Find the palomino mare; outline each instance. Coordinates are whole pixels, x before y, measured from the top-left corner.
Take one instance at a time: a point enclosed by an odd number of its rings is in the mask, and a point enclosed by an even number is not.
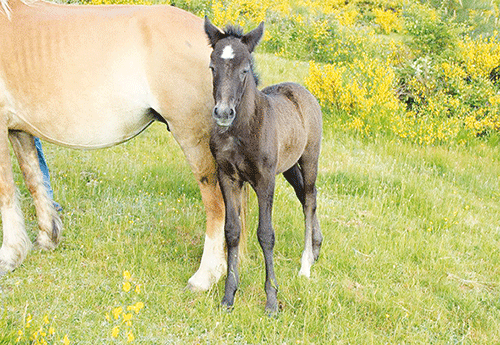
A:
[[[210,147],[218,165],[218,174],[226,209],[225,234],[228,258],[228,268],[222,305],[231,309],[238,283],[237,257],[241,225],[239,217],[242,186],[247,181],[256,192],[259,208],[258,239],[263,251],[266,269],[265,289],[267,297],[266,310],[272,313],[278,311],[277,286],[273,265],[274,231],[272,227],[271,217],[276,174],[282,173],[294,189],[302,205],[305,218],[305,247],[301,261],[300,275],[309,277],[312,264],[318,258],[322,240],[322,235],[316,215],[316,181],[322,131],[322,115],[320,107],[313,95],[300,85],[292,83],[284,83],[264,88],[261,92],[257,88],[257,79],[253,72],[252,52],[263,34],[263,23],[256,29],[243,36],[239,29],[228,27],[223,33],[205,18],[205,30],[213,48],[210,65],[212,71],[215,105],[213,112],[215,123],[211,134]]]
[[[33,142],[33,136],[70,148],[89,149],[108,147],[125,141],[135,136],[156,120],[166,123],[185,154],[199,185],[206,212],[207,220],[204,250],[199,269],[188,282],[192,289],[206,290],[225,273],[226,265],[223,234],[224,218],[223,200],[218,186],[215,165],[209,149],[210,114],[213,104],[210,73],[208,69],[210,50],[203,28],[203,20],[189,13],[171,6],[92,6],[58,5],[40,1],[24,3],[19,0],[0,0],[0,63],[0,201],[3,230],[3,242],[0,251],[0,272],[6,272],[20,265],[31,247],[16,195],[8,144],[10,139],[36,207],[40,229],[36,244],[43,249],[53,249],[60,240],[61,222],[44,188]]]

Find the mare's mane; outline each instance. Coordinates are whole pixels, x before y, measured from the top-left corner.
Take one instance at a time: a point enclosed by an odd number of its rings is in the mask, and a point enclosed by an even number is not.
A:
[[[9,20],[11,19],[11,9],[9,4],[9,0],[0,0],[0,6],[3,11]],[[37,1],[35,0],[32,1],[28,0],[22,0],[20,1],[26,4],[27,3],[31,3]]]

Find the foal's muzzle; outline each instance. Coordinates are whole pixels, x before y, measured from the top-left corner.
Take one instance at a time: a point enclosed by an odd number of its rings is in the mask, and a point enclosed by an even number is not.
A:
[[[235,118],[236,114],[236,112],[234,107],[222,104],[223,105],[216,105],[213,110],[212,115],[217,125],[221,126],[222,127],[229,127],[233,122]]]

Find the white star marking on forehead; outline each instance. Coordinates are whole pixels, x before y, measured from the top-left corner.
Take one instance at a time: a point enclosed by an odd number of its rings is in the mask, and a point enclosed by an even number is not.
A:
[[[223,50],[221,57],[223,59],[233,59],[235,55],[233,49],[231,45],[227,45]]]

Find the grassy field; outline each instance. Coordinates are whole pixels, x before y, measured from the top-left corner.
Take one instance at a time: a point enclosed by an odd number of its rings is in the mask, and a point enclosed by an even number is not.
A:
[[[277,318],[265,317],[264,272],[262,255],[256,239],[256,199],[250,194],[248,255],[241,265],[241,283],[231,315],[218,308],[223,292],[223,280],[206,293],[193,293],[185,289],[186,281],[197,269],[202,252],[204,229],[204,212],[197,186],[178,147],[163,125],[157,124],[138,137],[120,146],[100,151],[74,151],[46,144],[45,149],[51,170],[56,199],[65,207],[62,216],[65,228],[61,245],[53,252],[32,251],[21,267],[0,279],[0,344],[64,344],[110,344],[131,342],[141,344],[321,344],[329,343],[486,344],[500,343],[500,148],[482,144],[456,148],[436,146],[423,147],[386,138],[365,139],[325,129],[319,176],[319,215],[325,240],[320,259],[313,267],[311,280],[297,277],[303,243],[303,216],[293,191],[282,178],[278,179],[274,215],[276,234],[275,264],[280,285],[279,297],[283,309]],[[300,81],[307,72],[307,64],[285,61],[274,56],[261,54],[256,59],[265,85],[285,79]],[[16,170],[27,226],[33,239],[37,230],[33,207],[18,170]]]

